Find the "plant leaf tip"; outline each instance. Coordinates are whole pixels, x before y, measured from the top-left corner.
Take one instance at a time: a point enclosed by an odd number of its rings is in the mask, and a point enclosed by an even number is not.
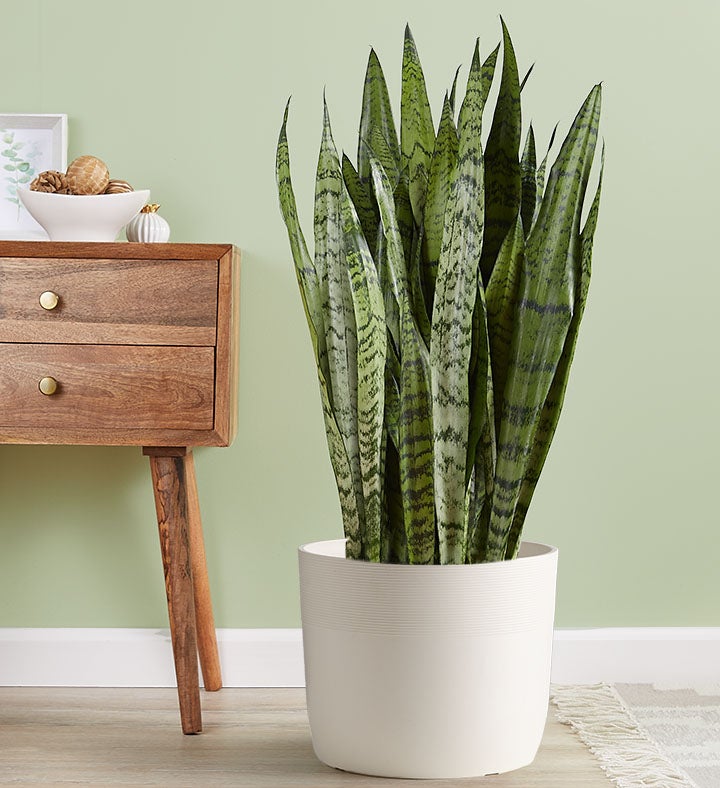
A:
[[[283,115],[283,120],[281,130],[281,137],[285,130],[287,123],[289,112],[290,104],[292,96],[289,96],[286,103]]]

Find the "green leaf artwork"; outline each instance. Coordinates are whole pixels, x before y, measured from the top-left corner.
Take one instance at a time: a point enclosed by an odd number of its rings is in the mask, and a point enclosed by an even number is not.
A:
[[[581,224],[600,121],[601,85],[593,87],[571,125],[553,163],[548,160],[555,134],[541,163],[537,162],[536,129],[529,125],[522,134],[522,89],[533,67],[525,67],[522,81],[509,30],[501,18],[501,43],[483,59],[476,42],[462,102],[458,94],[458,73],[446,93],[437,125],[433,122],[419,51],[408,26],[404,35],[400,121],[396,127],[383,69],[375,51],[371,50],[365,75],[356,163],[336,151],[326,104],[314,202],[314,255],[310,254],[299,222],[290,171],[286,107],[277,149],[276,172],[280,201],[316,361],[329,450],[339,493],[349,559],[417,564],[457,564],[509,560],[517,556],[526,515],[558,421],[589,288],[593,240],[597,223],[604,156],[585,222]],[[32,173],[32,164],[23,160],[10,132],[0,132],[6,146],[0,153],[18,185]],[[497,71],[499,78],[494,107],[485,106]],[[481,142],[483,125],[489,129],[485,145]]]
[[[3,170],[9,173],[4,179],[6,195],[4,199],[17,206],[17,216],[19,220],[22,205],[18,193],[18,188],[29,183],[34,179],[36,172],[32,162],[33,154],[29,153],[24,156],[22,149],[26,146],[23,141],[15,139],[15,132],[11,130],[0,130],[2,140],[8,147],[0,151],[0,155],[9,161],[3,165]]]

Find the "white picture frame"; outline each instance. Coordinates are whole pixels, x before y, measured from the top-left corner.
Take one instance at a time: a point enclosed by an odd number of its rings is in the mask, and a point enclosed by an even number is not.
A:
[[[17,188],[28,188],[31,181],[40,173],[50,169],[65,172],[67,165],[67,114],[0,114],[0,240],[46,240],[48,236],[43,229],[29,214],[17,196]]]

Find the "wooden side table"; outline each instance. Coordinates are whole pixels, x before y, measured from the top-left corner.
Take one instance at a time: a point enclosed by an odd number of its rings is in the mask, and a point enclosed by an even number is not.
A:
[[[0,241],[0,444],[138,445],[149,458],[160,538],[183,733],[198,733],[202,729],[198,669],[198,653],[206,690],[218,690],[222,684],[207,573],[192,446],[229,446],[236,432],[237,350],[239,254],[233,245],[184,244],[76,243]]]

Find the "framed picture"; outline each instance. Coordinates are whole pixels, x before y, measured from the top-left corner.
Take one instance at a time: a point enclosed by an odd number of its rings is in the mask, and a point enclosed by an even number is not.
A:
[[[52,169],[64,172],[67,166],[67,114],[0,114],[0,239],[27,240],[40,240],[47,239],[46,233],[28,213],[18,198],[18,189],[27,188],[37,175],[46,170]]]

